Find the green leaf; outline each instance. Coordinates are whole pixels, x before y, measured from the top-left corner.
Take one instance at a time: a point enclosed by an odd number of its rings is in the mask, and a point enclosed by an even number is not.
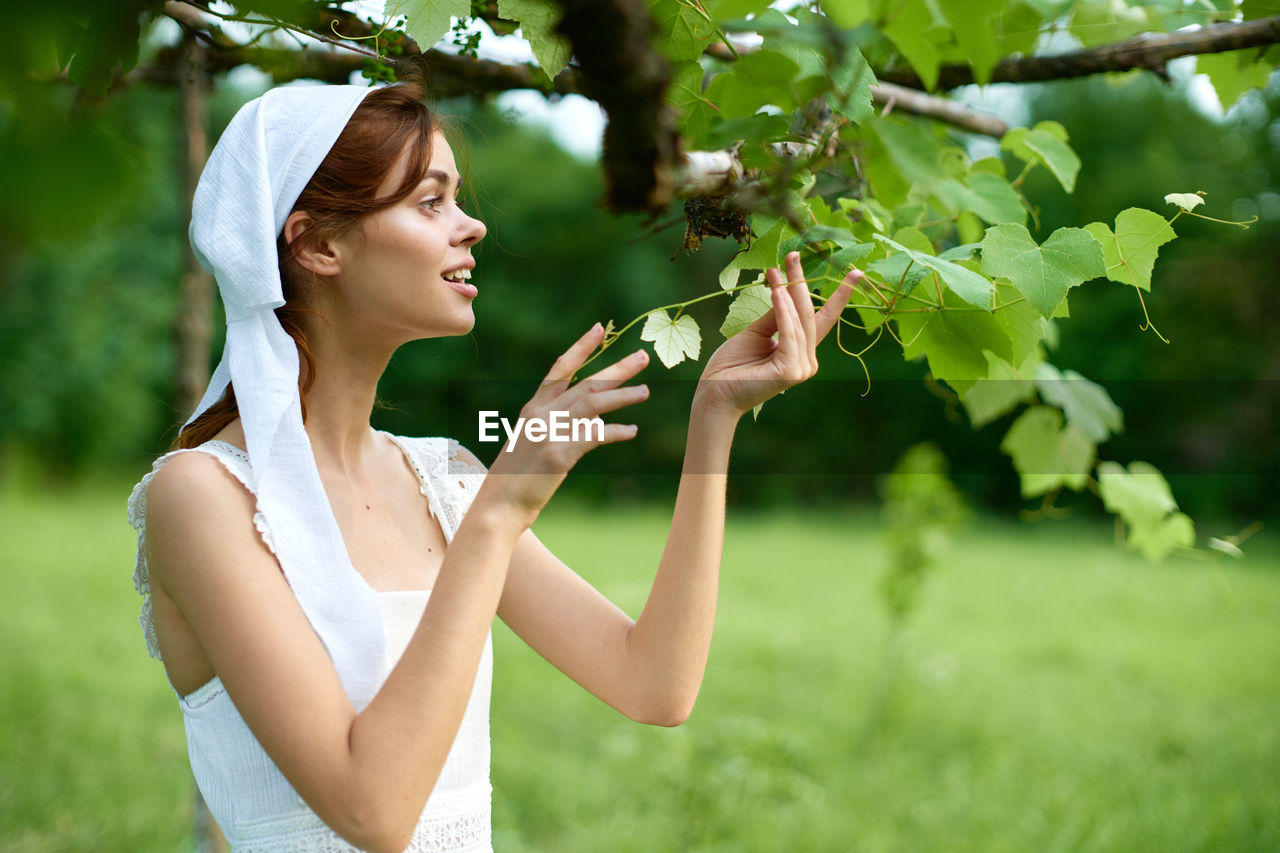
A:
[[[1062,408],[1069,423],[1077,428],[1096,444],[1104,441],[1112,434],[1123,432],[1123,416],[1121,411],[1110,398],[1105,389],[1072,370],[1059,372],[1057,368],[1047,363],[1040,363],[1037,367],[1035,377],[1036,388],[1044,401]]]
[[[1230,110],[1247,91],[1264,88],[1273,69],[1271,64],[1258,58],[1257,50],[1242,50],[1200,55],[1196,61],[1196,71],[1207,75],[1217,95],[1223,110]]]
[[[398,12],[406,16],[405,30],[418,44],[424,52],[437,44],[450,29],[452,17],[467,17],[471,12],[470,0],[405,0],[398,8]]]
[[[1080,168],[1080,160],[1067,143],[1067,133],[1060,123],[1050,121],[1041,121],[1033,129],[1015,128],[1007,132],[1001,140],[1001,149],[1010,151],[1027,163],[1044,163],[1068,193],[1073,192],[1076,178]]]
[[[1172,193],[1164,195],[1164,199],[1166,203],[1175,204],[1185,211],[1190,212],[1196,207],[1204,203],[1204,200],[1201,193]]]
[[[674,61],[694,60],[701,55],[708,41],[715,33],[715,25],[696,10],[692,4],[678,0],[648,0],[651,14],[664,38],[662,44],[665,55]]]
[[[794,79],[800,70],[799,65],[791,58],[776,50],[764,49],[745,54],[737,61],[732,64],[733,72],[742,79],[755,85],[770,86],[785,85]]]
[[[62,49],[74,49],[67,70],[68,80],[93,95],[105,95],[117,70],[122,74],[134,69],[138,59],[141,32],[138,12],[121,9],[119,3],[100,2],[94,5],[85,30],[68,22],[61,35],[71,37],[60,40]]]
[[[935,40],[928,36],[928,31],[935,26],[935,21],[924,0],[906,0],[895,4],[891,21],[880,31],[889,39],[920,77],[926,89],[932,91],[936,86],[940,56]]]
[[[701,150],[704,146],[711,123],[717,114],[702,94],[703,69],[697,60],[674,64],[670,86],[667,92],[667,100],[680,111],[682,118],[680,129],[690,150]]]
[[[946,175],[941,162],[937,140],[925,124],[893,117],[887,117],[868,122],[863,125],[875,135],[883,146],[884,152],[901,178],[914,187],[927,190],[933,183],[945,179]]]
[[[1075,4],[1070,30],[1086,47],[1119,42],[1154,28],[1145,9],[1136,3],[1132,5],[1114,0],[1083,0]]]
[[[945,381],[962,397],[978,379],[986,378],[990,368],[984,351],[990,351],[1006,361],[1010,360],[1011,348],[1009,339],[992,315],[973,311],[939,311],[935,312],[897,312],[893,316],[897,323],[900,337],[904,344],[904,356],[909,360],[924,355],[935,379]]]
[[[1115,220],[1116,230],[1112,231],[1105,223],[1097,222],[1084,227],[1097,241],[1103,249],[1107,278],[1118,283],[1134,285],[1144,290],[1150,291],[1152,269],[1160,247],[1176,238],[1176,234],[1165,218],[1149,210],[1138,208],[1128,208],[1120,213]]]
[[[568,38],[556,32],[555,27],[561,16],[561,10],[558,4],[552,0],[499,0],[498,7],[500,17],[519,22],[522,34],[529,43],[538,65],[550,81],[567,65],[573,50]]]
[[[981,85],[989,82],[991,70],[1000,57],[1000,50],[993,27],[993,19],[1004,10],[1006,0],[939,0],[941,8],[952,28],[956,42],[973,69],[976,82]]]
[[[1043,406],[1033,406],[1016,419],[1007,432],[1001,444],[1001,450],[1010,456],[1020,476],[1022,497],[1031,497],[1043,494],[1061,486],[1077,491],[1084,487],[1094,460],[1095,446],[1088,438],[1071,424],[1064,426],[1061,413],[1055,409]]]
[[[1038,351],[1040,342],[1045,338],[1049,321],[1045,320],[1034,306],[1024,298],[1018,301],[1020,294],[1002,278],[997,284],[997,303],[1005,306],[994,312],[995,317],[1011,340],[1012,357],[1009,363],[1021,369]]]
[[[865,121],[874,115],[870,86],[877,82],[874,74],[860,51],[854,45],[847,45],[840,61],[831,72],[832,91],[825,96],[831,109],[848,120],[857,123]]]
[[[975,203],[970,207],[978,216],[991,224],[1011,223],[1025,224],[1027,211],[1016,191],[1003,176],[986,171],[972,171],[967,178],[967,183],[975,198]]]
[[[985,352],[988,363],[988,377],[977,380],[962,396],[961,402],[969,416],[972,425],[976,430],[1001,417],[1022,403],[1034,399],[1035,393],[1034,383],[1030,374],[1034,364],[1028,363],[1023,371],[1016,369],[1007,362],[990,352]]]
[[[954,178],[949,178],[934,185],[933,191],[938,200],[954,214],[970,209],[989,224],[1011,223],[1025,224],[1027,212],[1016,192],[1004,178],[987,172],[977,172],[969,176],[967,186]]]
[[[840,29],[851,29],[865,22],[871,15],[871,0],[821,0],[820,5],[823,11]]]
[[[653,342],[655,352],[666,368],[671,368],[687,358],[695,360],[699,357],[701,337],[699,328],[695,320],[689,315],[683,315],[673,320],[665,310],[658,309],[648,315],[640,337],[644,340]]]
[[[739,291],[731,303],[725,320],[719,330],[725,338],[733,337],[772,309],[771,289],[763,284],[753,284]]]
[[[791,234],[791,229],[787,227],[785,220],[779,219],[760,236],[754,239],[750,246],[736,254],[719,274],[719,283],[723,290],[729,290],[738,285],[740,271],[747,269],[757,269],[762,270],[777,266],[779,244],[785,234]]]
[[[950,290],[966,302],[990,312],[992,306],[991,299],[995,286],[986,278],[955,263],[911,249],[882,235],[874,235],[875,239],[907,255],[916,265],[924,267],[938,274]]]
[[[1157,562],[1176,550],[1194,547],[1195,537],[1194,524],[1190,517],[1180,512],[1176,512],[1154,525],[1130,528],[1128,544],[1140,552],[1149,562]]]
[[[1059,228],[1039,247],[1024,226],[1013,224],[1005,224],[989,228],[983,241],[982,266],[984,273],[992,277],[1003,276],[1045,317],[1050,317],[1071,288],[1085,281],[1106,274],[1102,250],[1091,234],[1080,228]]]
[[[1189,518],[1179,512],[1167,482],[1155,466],[1136,460],[1126,469],[1113,461],[1098,464],[1099,490],[1106,508],[1121,517],[1130,527],[1129,546],[1139,550],[1148,560],[1155,562],[1178,548],[1192,547],[1194,543],[1194,528]]]

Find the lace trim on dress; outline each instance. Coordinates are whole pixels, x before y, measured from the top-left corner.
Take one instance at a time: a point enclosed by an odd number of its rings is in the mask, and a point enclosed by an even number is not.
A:
[[[280,853],[285,850],[294,853],[359,853],[358,848],[353,847],[321,822],[312,811],[280,818],[274,818],[244,825],[242,833],[234,846],[235,853]],[[466,853],[470,851],[491,851],[491,807],[487,802],[484,806],[445,818],[423,817],[417,824],[411,841],[403,853]]]

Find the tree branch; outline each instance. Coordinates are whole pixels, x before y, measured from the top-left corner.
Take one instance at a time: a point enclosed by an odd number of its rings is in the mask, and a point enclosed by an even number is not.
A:
[[[1280,16],[1241,22],[1230,22],[1208,25],[1192,31],[1168,33],[1146,33],[1121,42],[1058,55],[1002,59],[993,69],[990,82],[1024,83],[1050,81],[1140,68],[1164,75],[1167,61],[1182,56],[1221,52],[1280,43]],[[975,83],[972,68],[965,63],[940,66],[936,89],[944,91]],[[876,72],[878,80],[920,90],[925,88],[917,74],[909,68],[891,71]]]

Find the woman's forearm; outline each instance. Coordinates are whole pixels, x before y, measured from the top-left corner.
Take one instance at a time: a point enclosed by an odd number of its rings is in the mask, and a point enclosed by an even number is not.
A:
[[[695,398],[690,420],[684,463],[670,531],[650,595],[627,639],[628,663],[652,704],[645,718],[670,725],[681,723],[691,711],[705,671],[713,631],[723,540],[727,470],[737,416],[699,403]]]
[[[499,602],[515,544],[524,527],[513,514],[485,500],[482,489],[450,544],[420,625],[380,691],[352,724],[349,740],[352,766],[361,779],[353,788],[365,796],[370,821],[382,827],[393,827],[392,837],[411,832],[445,762],[466,709],[491,623]]]

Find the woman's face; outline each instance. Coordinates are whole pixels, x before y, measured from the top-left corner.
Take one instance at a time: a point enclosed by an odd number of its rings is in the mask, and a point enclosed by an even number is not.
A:
[[[467,280],[475,264],[470,249],[486,235],[486,225],[464,212],[459,201],[460,178],[451,148],[442,134],[435,134],[427,177],[406,199],[365,218],[348,235],[337,241],[341,268],[336,283],[337,308],[344,319],[368,326],[379,335],[390,333],[406,341],[420,338],[459,335],[471,331],[475,321],[471,304],[478,291]],[[403,157],[379,191],[388,195],[402,182],[406,163]]]

